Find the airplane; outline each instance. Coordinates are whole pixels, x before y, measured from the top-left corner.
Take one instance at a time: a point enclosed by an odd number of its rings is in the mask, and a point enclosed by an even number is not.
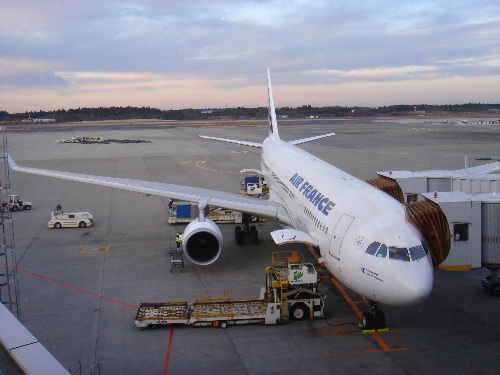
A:
[[[330,133],[287,142],[281,139],[279,134],[269,68],[267,72],[267,82],[269,106],[269,133],[266,139],[261,143],[205,136],[203,138],[262,149],[261,172],[270,190],[268,200],[261,199],[196,187],[190,187],[163,183],[88,175],[19,166],[11,156],[7,155],[11,169],[16,171],[82,182],[198,203],[200,216],[187,225],[183,234],[182,246],[187,258],[197,265],[208,265],[216,261],[222,251],[223,239],[220,229],[214,222],[204,216],[204,209],[207,205],[239,211],[247,214],[274,220],[285,228],[272,231],[271,235],[277,244],[294,243],[304,243],[319,248],[321,261],[335,278],[352,290],[365,298],[371,308],[362,314],[362,324],[367,329],[385,327],[385,316],[378,303],[396,306],[410,306],[420,303],[430,295],[433,285],[433,267],[430,252],[417,228],[406,219],[405,206],[388,194],[301,149],[296,145],[334,135]]]

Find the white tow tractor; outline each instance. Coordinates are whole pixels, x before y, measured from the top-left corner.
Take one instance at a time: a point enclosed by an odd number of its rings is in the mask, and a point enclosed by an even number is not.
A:
[[[54,228],[58,229],[64,227],[77,227],[82,228],[89,227],[93,225],[93,216],[88,212],[64,212],[61,208],[59,204],[56,209],[51,212],[51,219],[48,223],[48,228]]]
[[[24,201],[22,200],[20,195],[10,195],[9,202],[2,202],[2,210],[5,211],[9,211],[14,212],[22,210],[29,210],[33,207],[31,202]]]

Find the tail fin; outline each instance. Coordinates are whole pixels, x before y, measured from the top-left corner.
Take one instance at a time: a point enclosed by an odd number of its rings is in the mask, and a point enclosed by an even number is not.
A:
[[[268,89],[269,105],[268,109],[269,113],[269,118],[268,116],[270,130],[269,133],[269,137],[275,140],[279,140],[280,139],[278,131],[278,127],[277,122],[273,96],[271,84],[270,71],[268,67],[267,70],[267,77]]]

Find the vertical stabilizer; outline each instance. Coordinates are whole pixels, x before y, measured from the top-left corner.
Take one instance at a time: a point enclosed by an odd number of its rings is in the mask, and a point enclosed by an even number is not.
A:
[[[269,137],[275,140],[279,140],[278,126],[277,123],[273,95],[272,91],[270,73],[269,68],[267,68],[267,77],[268,89],[269,105],[268,109],[269,113],[268,117],[270,130],[269,131]]]

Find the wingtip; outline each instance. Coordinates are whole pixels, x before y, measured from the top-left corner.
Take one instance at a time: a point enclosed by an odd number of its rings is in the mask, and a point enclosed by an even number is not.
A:
[[[13,158],[9,155],[11,154],[6,153],[5,155],[6,155],[10,168],[14,170],[15,169],[17,168],[17,165]]]

